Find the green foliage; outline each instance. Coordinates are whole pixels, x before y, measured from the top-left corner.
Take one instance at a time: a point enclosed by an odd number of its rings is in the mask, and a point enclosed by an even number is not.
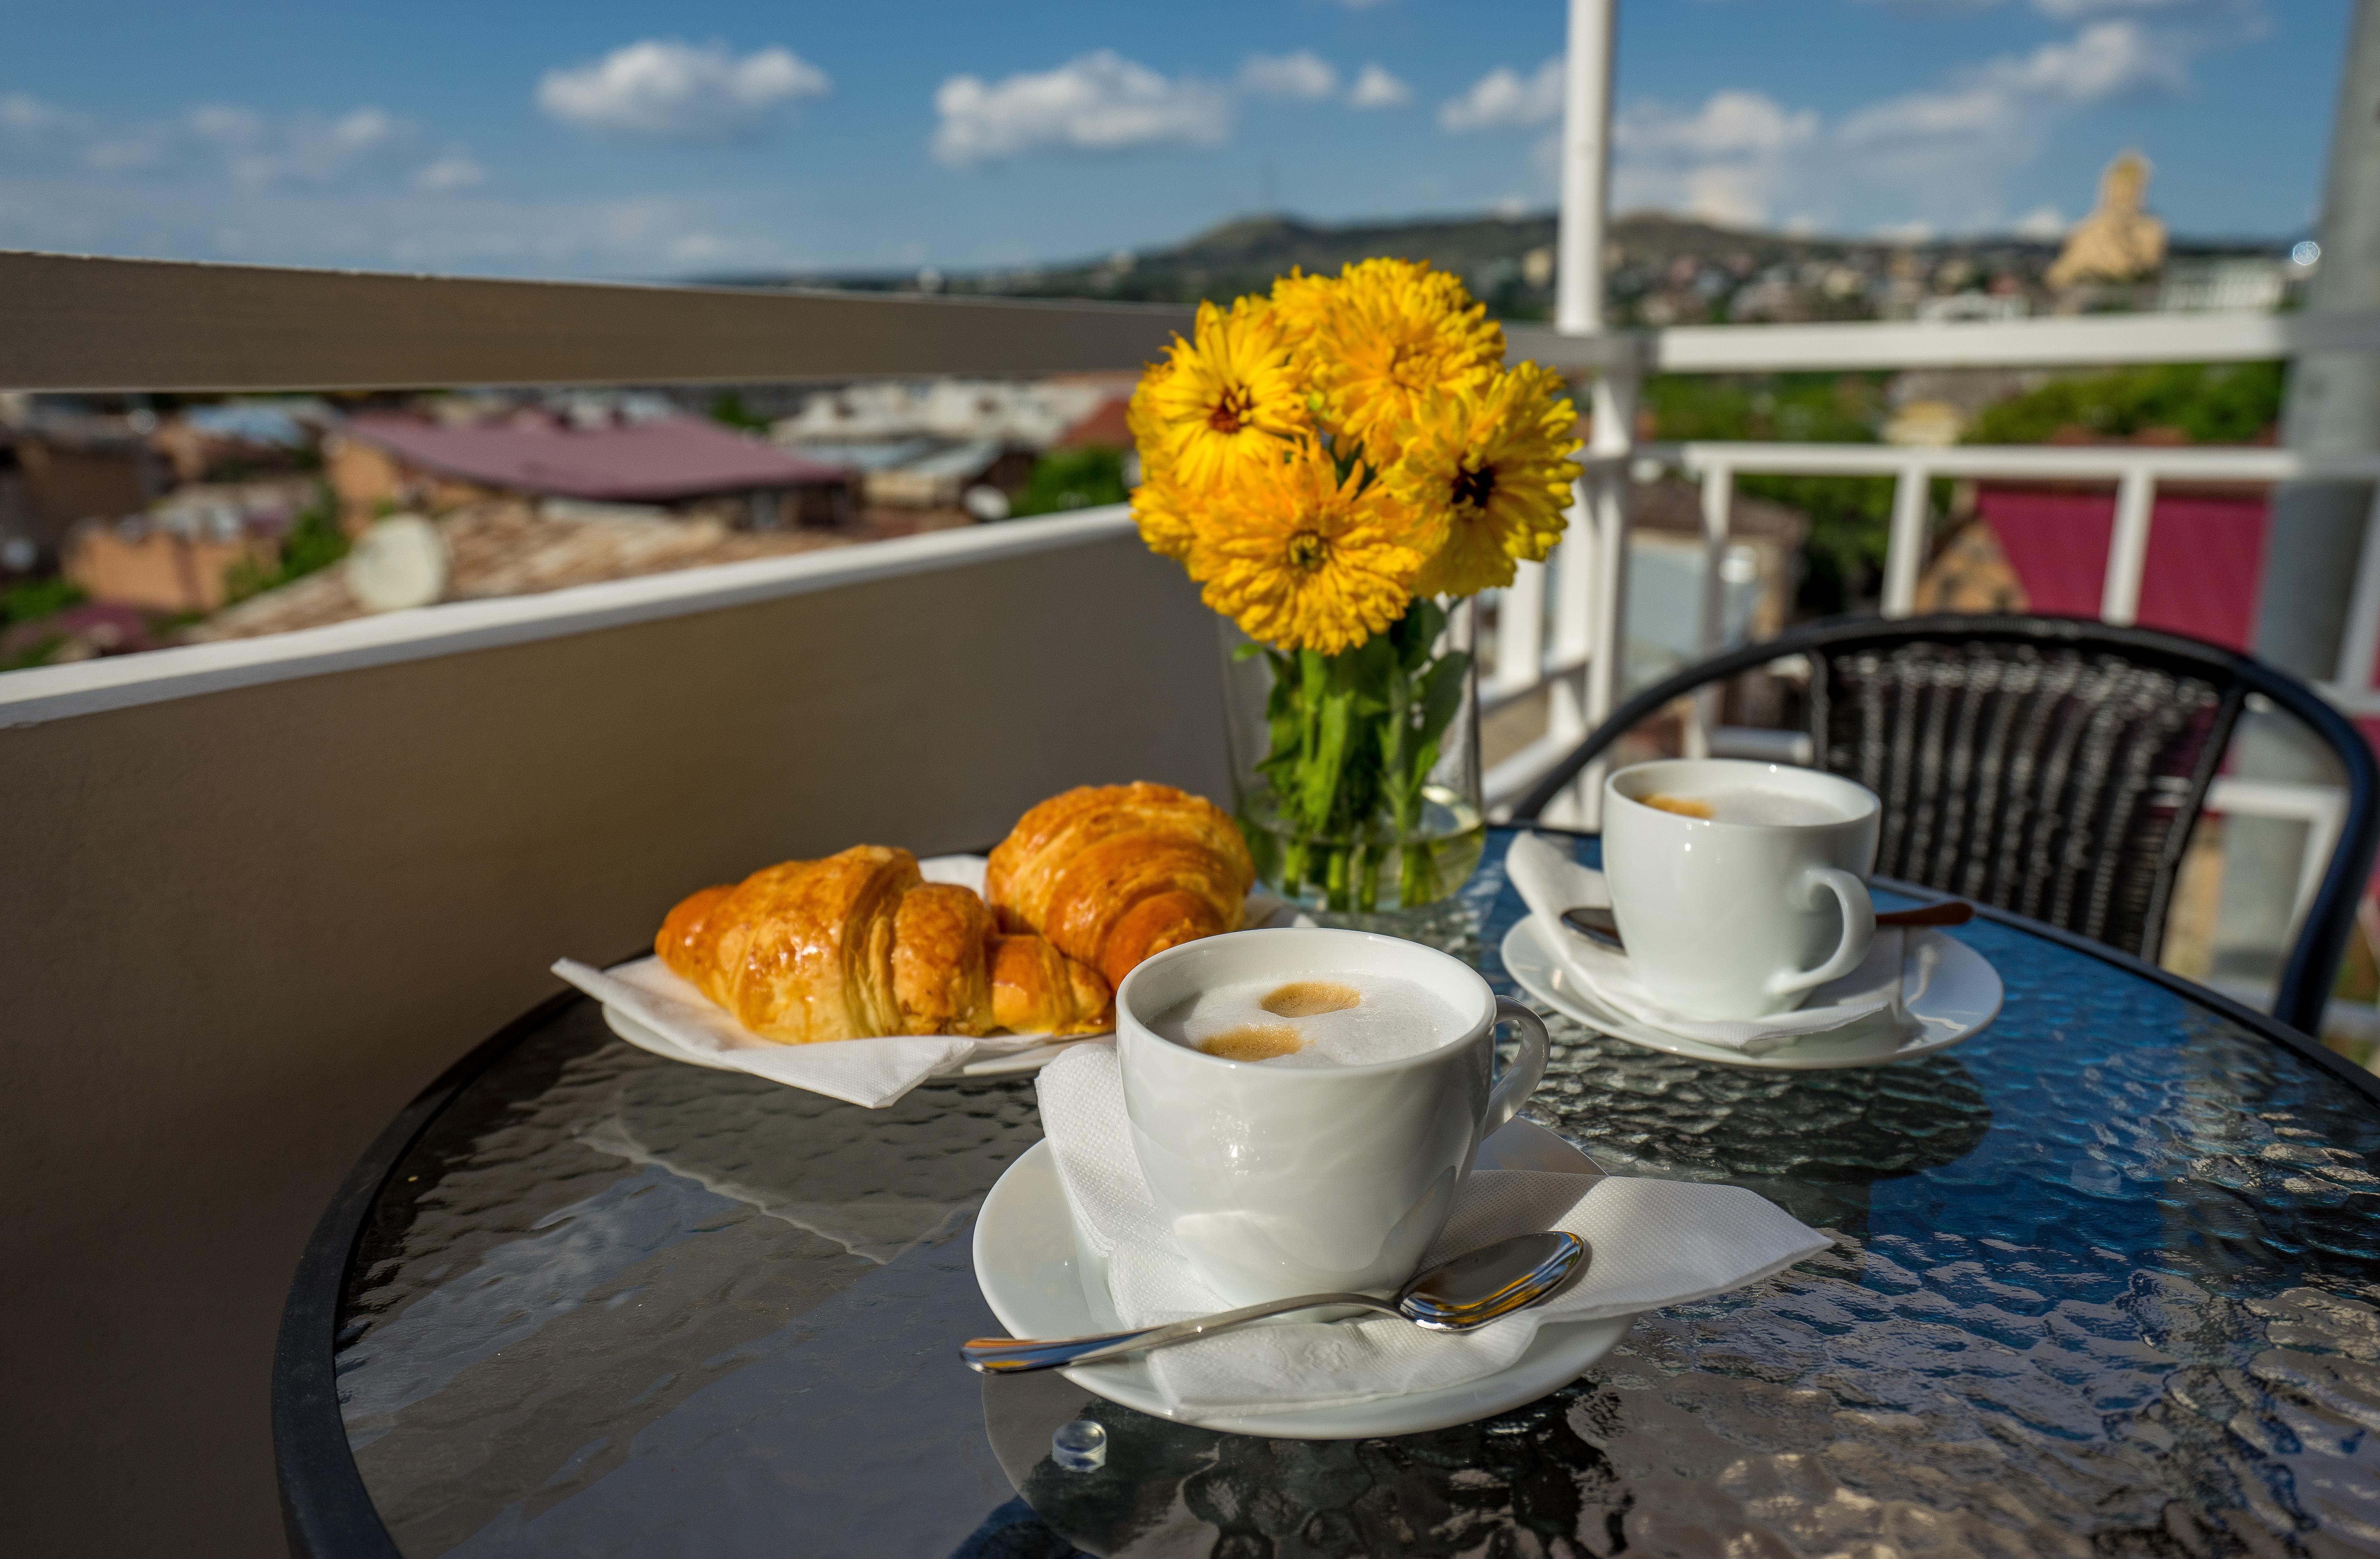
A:
[[[2153,429],[2177,429],[2194,443],[2244,443],[2252,441],[2278,420],[2284,386],[2284,370],[2278,362],[2231,365],[2158,365],[2057,381],[1991,407],[1978,417],[1965,441],[1982,444],[2039,443],[2074,428],[2102,437],[2127,438]]]
[[[339,523],[335,497],[325,484],[318,487],[314,502],[299,514],[283,542],[279,563],[266,566],[246,559],[237,560],[226,568],[225,578],[226,605],[280,586],[334,563],[346,555],[351,544]]]
[[[1662,441],[1724,441],[1872,442],[1885,416],[1884,376],[1873,374],[1766,376],[1661,376],[1648,382],[1645,399]],[[1875,596],[1888,547],[1893,483],[1889,478],[1742,475],[1736,479],[1739,491],[1796,509],[1806,515],[1809,526],[1796,609],[1805,615],[1832,615]]]
[[[62,576],[18,580],[0,595],[0,626],[34,622],[82,602],[86,598],[84,590]]]
[[[1128,496],[1123,471],[1123,455],[1117,451],[1098,446],[1050,452],[1037,461],[1026,486],[1012,507],[1012,516],[1022,517],[1125,502]]]
[[[1424,789],[1463,697],[1470,657],[1460,649],[1431,655],[1448,615],[1436,601],[1417,598],[1391,628],[1339,655],[1249,647],[1270,661],[1269,755],[1259,766],[1289,837],[1280,872],[1283,890],[1294,894],[1302,882],[1317,886],[1333,909],[1370,911],[1378,900],[1378,868],[1390,840],[1401,845],[1415,836],[1424,814]],[[1414,848],[1400,851],[1399,901],[1411,905],[1429,899],[1428,855]]]
[[[715,395],[710,406],[710,419],[725,426],[748,432],[765,433],[770,426],[769,420],[751,411],[739,391],[726,390]]]

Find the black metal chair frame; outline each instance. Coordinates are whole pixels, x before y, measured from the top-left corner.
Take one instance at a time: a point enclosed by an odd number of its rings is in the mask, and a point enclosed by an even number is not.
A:
[[[2306,1033],[2316,1033],[2380,840],[2380,767],[2359,730],[2303,682],[2253,658],[2203,641],[2153,630],[2109,625],[2083,618],[1942,615],[1894,620],[1850,619],[1828,622],[1755,643],[1684,668],[1629,699],[1514,804],[1513,821],[1532,822],[1578,775],[1626,732],[1683,696],[1793,655],[1828,656],[1852,650],[1974,637],[2028,641],[2045,649],[2107,650],[2180,668],[2232,691],[2235,702],[2255,693],[2313,730],[2340,762],[2346,778],[2347,814],[2329,862],[2282,971],[2274,1016]],[[2208,788],[2202,780],[2188,801],[2188,827],[2193,829]],[[1824,732],[1813,730],[1814,761],[1824,763]],[[1813,719],[1823,719],[1824,700],[1813,699]]]

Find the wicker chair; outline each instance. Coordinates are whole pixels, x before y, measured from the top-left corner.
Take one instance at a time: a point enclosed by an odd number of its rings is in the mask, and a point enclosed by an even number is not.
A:
[[[1806,728],[1815,766],[1861,780],[1885,802],[1877,874],[2017,912],[2148,960],[2157,955],[2182,854],[2240,712],[2252,693],[2308,726],[2336,755],[2347,778],[2347,819],[2279,981],[2275,1015],[2315,1033],[2380,840],[2380,767],[2357,730],[2304,683],[2252,658],[2181,636],[2068,618],[1949,616],[1837,622],[1788,634],[1694,664],[1630,699],[1514,805],[1514,819],[1528,822],[1623,733],[1680,697],[1794,654],[1811,661]]]

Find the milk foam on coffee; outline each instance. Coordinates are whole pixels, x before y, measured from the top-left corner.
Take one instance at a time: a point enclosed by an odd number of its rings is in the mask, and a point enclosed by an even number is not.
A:
[[[1296,1068],[1365,1065],[1406,1058],[1441,1046],[1461,1036],[1464,1027],[1449,1003],[1414,982],[1366,973],[1359,976],[1324,976],[1286,980],[1276,976],[1205,990],[1160,1013],[1148,1024],[1153,1033],[1172,1043],[1231,1059]]]
[[[1706,820],[1750,826],[1803,826],[1848,821],[1850,815],[1816,799],[1773,790],[1742,788],[1691,797],[1652,792],[1635,799],[1655,809]]]

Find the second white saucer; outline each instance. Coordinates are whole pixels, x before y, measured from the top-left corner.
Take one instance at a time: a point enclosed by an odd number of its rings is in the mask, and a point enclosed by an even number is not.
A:
[[[1937,932],[1929,933],[1939,959],[1923,992],[1908,1005],[1921,1030],[1893,1047],[1864,1039],[1840,1041],[1814,1036],[1757,1056],[1670,1033],[1614,1010],[1558,959],[1535,917],[1521,920],[1507,935],[1500,949],[1506,970],[1532,998],[1597,1032],[1652,1049],[1697,1060],[1754,1070],[1831,1070],[1880,1065],[1940,1052],[1981,1032],[1995,1018],[2004,997],[2003,983],[1987,960],[1962,941]]]

